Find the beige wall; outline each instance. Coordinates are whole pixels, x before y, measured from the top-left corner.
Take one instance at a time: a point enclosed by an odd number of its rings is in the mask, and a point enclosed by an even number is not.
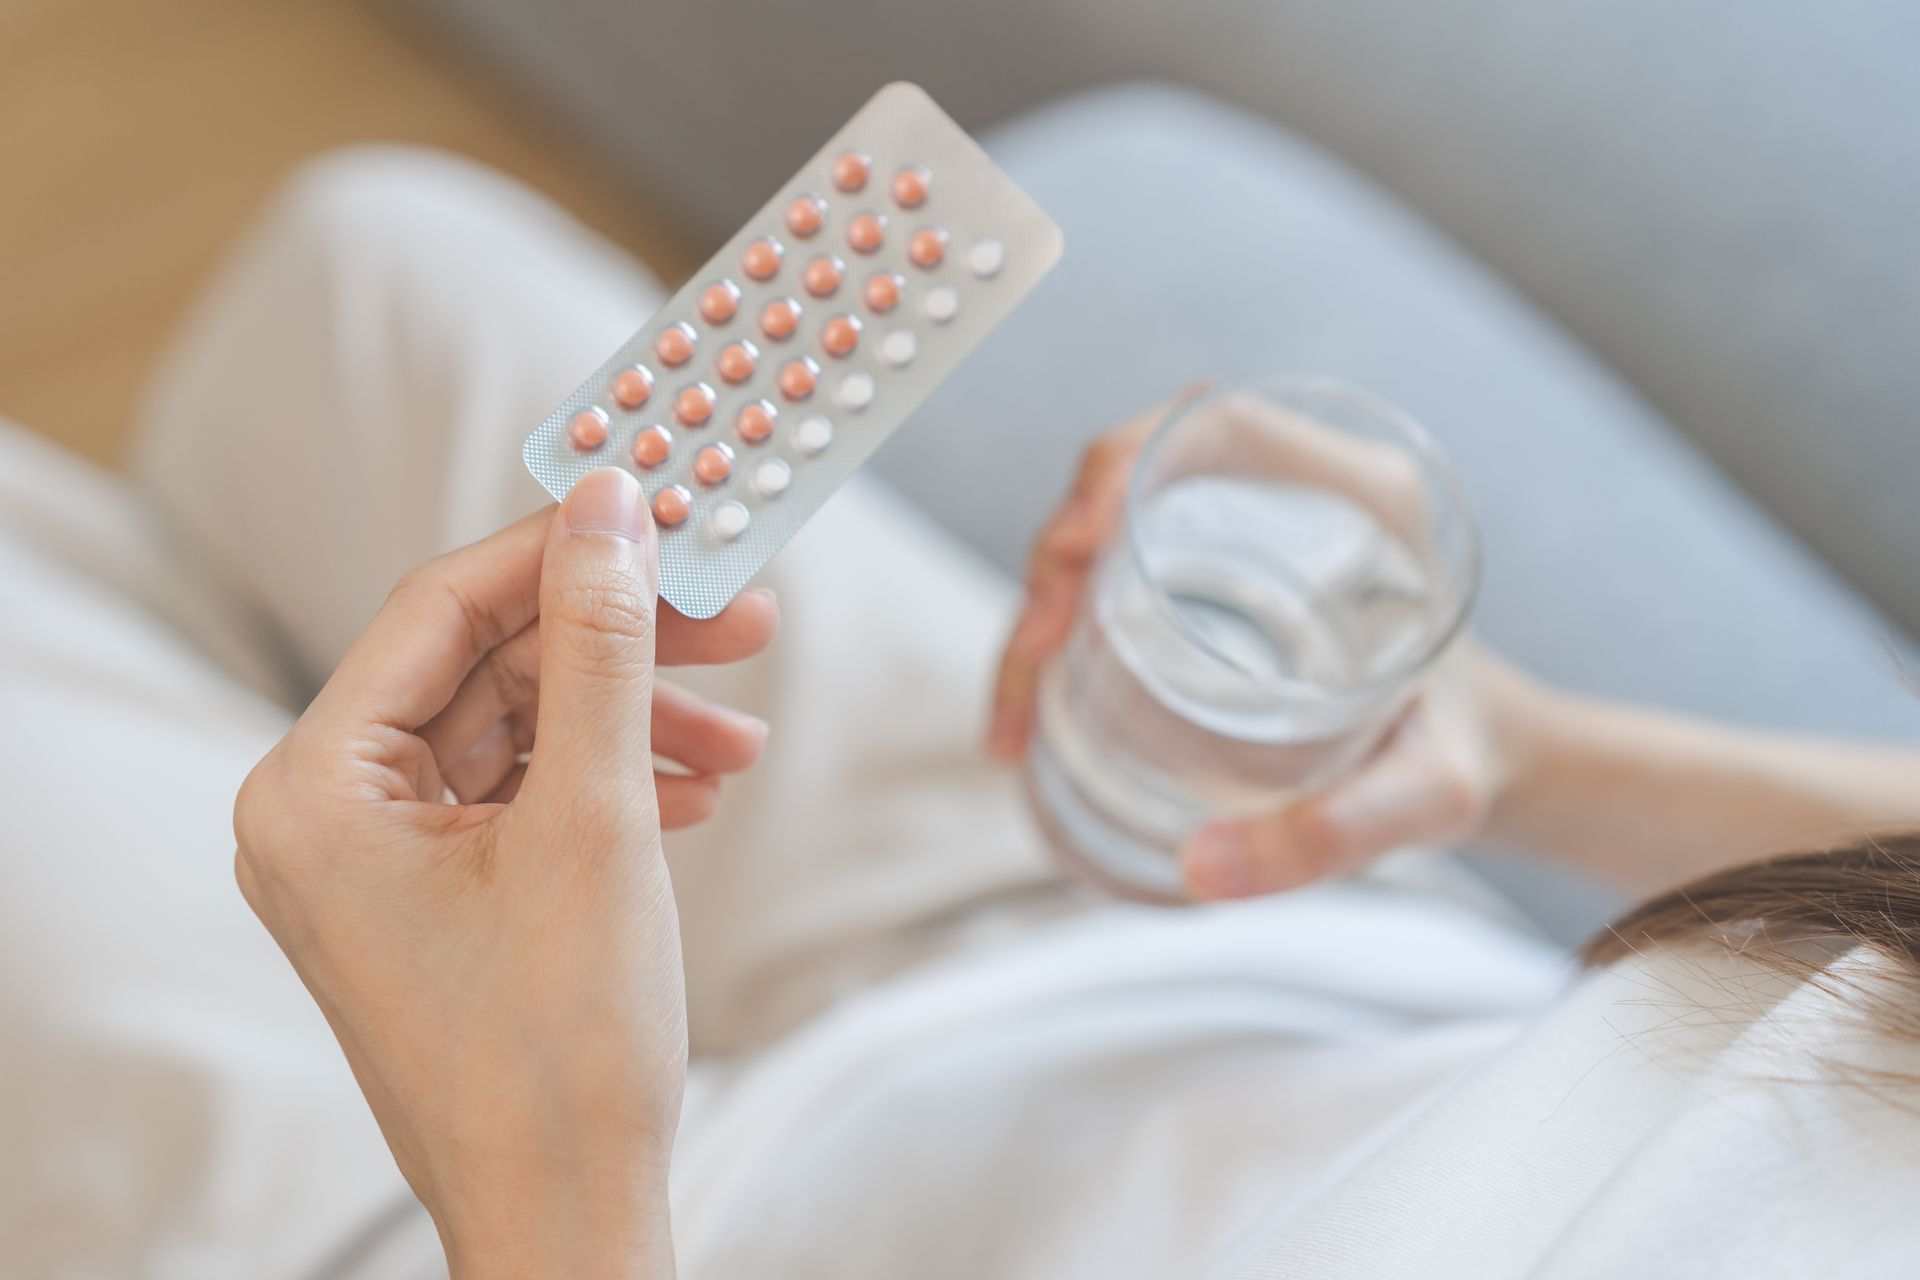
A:
[[[94,458],[111,461],[123,451],[141,381],[198,281],[280,176],[307,154],[363,139],[422,142],[469,154],[528,181],[668,274],[692,265],[685,249],[638,215],[645,197],[600,183],[591,157],[573,151],[477,70],[436,45],[431,33],[401,26],[362,0],[8,0],[0,6],[0,412]]]

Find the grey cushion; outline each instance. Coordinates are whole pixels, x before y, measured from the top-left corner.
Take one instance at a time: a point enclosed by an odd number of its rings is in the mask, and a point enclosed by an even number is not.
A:
[[[1920,398],[1920,164],[1919,7],[1902,0],[1572,0],[1540,5],[1491,0],[1203,0],[993,0],[907,8],[882,0],[819,0],[803,5],[685,5],[633,0],[394,0],[446,16],[582,131],[604,143],[653,207],[676,206],[708,243],[716,243],[883,78],[916,78],[975,129],[1070,89],[1141,74],[1197,85],[1282,121],[1389,187],[1542,305],[1893,614],[1920,629],[1920,430],[1913,425]],[[1146,155],[1126,156],[1125,172],[1149,192],[1174,180]]]
[[[1065,228],[1063,264],[879,454],[879,469],[1000,566],[1016,572],[1033,529],[1058,495],[1081,443],[1104,426],[1202,374],[1245,375],[1290,368],[1340,374],[1382,392],[1426,422],[1453,455],[1485,528],[1487,576],[1476,627],[1489,642],[1547,678],[1596,693],[1644,699],[1737,720],[1822,731],[1920,737],[1920,709],[1882,647],[1895,629],[1550,320],[1398,204],[1320,152],[1259,120],[1186,92],[1141,86],[1095,93],[1045,110],[987,139],[991,150]],[[1610,902],[1546,887],[1527,902],[1565,938],[1597,922]]]

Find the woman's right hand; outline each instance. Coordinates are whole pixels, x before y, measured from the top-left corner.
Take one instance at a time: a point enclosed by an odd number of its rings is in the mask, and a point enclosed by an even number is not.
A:
[[[1255,819],[1211,822],[1190,835],[1180,853],[1187,892],[1196,899],[1246,897],[1295,888],[1330,875],[1356,870],[1375,856],[1409,844],[1458,842],[1474,835],[1493,818],[1523,764],[1548,699],[1533,681],[1470,642],[1459,643],[1436,667],[1378,752],[1319,794]],[[1039,673],[1064,645],[1100,551],[1123,516],[1126,491],[1134,463],[1154,428],[1180,400],[1150,409],[1101,436],[1086,450],[1068,496],[1035,540],[1028,570],[1024,605],[1002,654],[987,745],[996,757],[1015,761],[1026,751],[1033,730]]]

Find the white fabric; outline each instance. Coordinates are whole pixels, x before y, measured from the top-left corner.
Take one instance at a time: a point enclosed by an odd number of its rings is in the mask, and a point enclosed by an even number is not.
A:
[[[1852,1034],[1821,992],[1673,956],[1591,977],[1558,1003],[1565,961],[1516,928],[1445,861],[1414,855],[1381,877],[1233,907],[1171,913],[1095,902],[1053,877],[1006,775],[981,764],[973,742],[1008,590],[880,491],[855,483],[775,564],[786,624],[772,653],[689,681],[773,720],[769,756],[708,827],[668,839],[683,914],[696,1061],[673,1179],[678,1249],[686,1277],[1503,1276],[1893,1274],[1912,1247],[1914,1121],[1900,1090],[1764,1083],[1767,1073],[1818,1074],[1803,1043],[1914,1071],[1911,1050]],[[296,185],[230,269],[161,377],[132,489],[0,431],[0,764],[12,790],[0,936],[0,1274],[426,1277],[442,1273],[430,1225],[400,1183],[320,1017],[231,887],[227,810],[240,776],[286,725],[286,708],[322,677],[400,569],[540,501],[518,472],[517,438],[654,305],[647,282],[523,192],[444,159],[384,151],[326,163]]]

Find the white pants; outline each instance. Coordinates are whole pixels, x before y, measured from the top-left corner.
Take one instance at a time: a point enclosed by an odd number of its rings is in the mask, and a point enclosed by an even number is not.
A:
[[[521,436],[659,304],[659,286],[552,208],[496,176],[439,155],[370,149],[323,160],[299,175],[227,268],[158,377],[130,483],[105,476],[0,426],[0,758],[8,788],[0,957],[4,1176],[21,1184],[0,1189],[0,1272],[11,1275],[307,1275],[408,1198],[322,1020],[232,885],[229,813],[234,791],[410,564],[485,534],[547,500],[518,461]],[[727,784],[719,817],[666,841],[683,920],[695,1055],[737,1053],[789,1027],[836,996],[974,934],[1068,906],[1005,772],[987,766],[975,744],[1009,588],[885,492],[856,480],[763,575],[782,598],[783,631],[769,654],[735,667],[669,673],[775,726],[757,770]]]

